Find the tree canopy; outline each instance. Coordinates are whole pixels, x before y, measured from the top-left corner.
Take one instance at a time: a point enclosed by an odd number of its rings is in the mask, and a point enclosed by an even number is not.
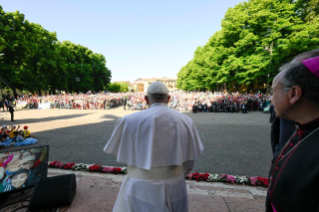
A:
[[[108,91],[113,92],[128,92],[129,90],[129,84],[125,82],[119,82],[121,83],[113,82],[115,83],[110,83],[108,87]]]
[[[319,0],[250,0],[247,2],[243,2],[237,5],[233,8],[229,8],[221,24],[222,29],[214,34],[204,46],[197,48],[194,54],[194,58],[181,68],[178,74],[177,85],[179,89],[188,90],[214,90],[219,84],[226,84],[230,87],[235,85],[244,84],[250,84],[256,82],[268,82],[268,73],[270,82],[277,73],[280,66],[289,61],[298,54],[318,48],[319,48]]]
[[[6,80],[12,87],[22,90],[27,90],[33,93],[37,92],[41,94],[41,91],[49,91],[53,93],[57,90],[65,90],[69,92],[76,91],[85,92],[89,90],[100,91],[106,88],[110,81],[111,77],[111,72],[106,66],[106,60],[104,56],[100,54],[94,53],[89,49],[81,45],[74,44],[69,41],[58,42],[56,32],[49,32],[40,25],[29,22],[25,19],[24,15],[18,11],[14,12],[4,12],[0,4],[0,77]]]

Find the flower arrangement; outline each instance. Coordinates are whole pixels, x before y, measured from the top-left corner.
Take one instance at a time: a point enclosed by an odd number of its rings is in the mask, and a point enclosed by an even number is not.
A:
[[[236,176],[225,174],[217,174],[201,173],[195,172],[193,173],[189,173],[186,177],[186,179],[191,180],[196,180],[197,182],[201,181],[214,182],[221,182],[225,183],[250,185],[259,186],[263,186],[268,187],[268,178],[258,177]],[[83,171],[100,172],[116,174],[127,174],[127,170],[124,166],[123,168],[117,167],[109,167],[95,164],[90,166],[82,163],[78,164],[72,163],[67,163],[56,161],[52,161],[54,162],[49,162],[49,167],[52,168],[71,169],[75,171]]]
[[[102,166],[101,165],[97,165],[95,164],[91,166],[90,165],[88,169],[89,171],[98,172],[102,171]]]
[[[124,168],[116,167],[108,167],[100,165],[95,164],[90,166],[87,165],[82,163],[78,164],[72,163],[67,163],[56,161],[51,161],[53,162],[49,162],[49,167],[52,168],[71,169],[75,171],[82,171],[101,172],[117,174],[127,174],[127,170],[124,166]]]
[[[197,182],[200,181],[207,181],[209,176],[211,176],[207,173],[200,173],[196,172],[194,173],[189,173],[188,175],[188,179],[191,180],[196,180]]]
[[[75,164],[72,168],[72,170],[79,171],[88,171],[88,169],[87,165],[86,165],[82,163],[78,164]]]
[[[74,163],[65,163],[57,161],[52,161],[54,162],[50,162],[49,165],[50,168],[57,168],[68,169],[72,169],[72,167],[76,164]]]
[[[259,186],[263,186],[268,187],[268,178],[258,177],[257,177],[235,176],[226,174],[220,174],[222,175],[216,174],[200,173],[196,172],[194,173],[189,173],[186,178],[186,179],[200,181],[217,182],[221,182],[235,184],[233,183],[239,184],[252,185]]]

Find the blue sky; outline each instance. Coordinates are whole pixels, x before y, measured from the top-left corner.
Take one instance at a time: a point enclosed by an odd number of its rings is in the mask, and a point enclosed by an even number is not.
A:
[[[106,58],[108,67],[112,72],[112,81],[129,81],[133,82],[138,78],[167,77],[176,77],[182,66],[186,65],[188,61],[192,59],[195,49],[199,46],[203,46],[214,33],[221,29],[221,20],[229,7],[233,7],[243,1],[235,0],[199,0],[195,1],[181,0],[167,1],[125,0],[119,1],[97,0],[2,0],[0,4],[6,12],[19,11],[24,14],[26,19],[31,22],[38,23],[48,30],[57,32],[59,41],[67,40],[87,47],[94,52],[103,54]]]

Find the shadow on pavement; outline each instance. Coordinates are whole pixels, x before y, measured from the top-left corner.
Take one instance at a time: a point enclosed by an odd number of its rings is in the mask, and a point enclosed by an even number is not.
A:
[[[31,123],[44,122],[49,121],[62,120],[76,118],[88,115],[91,113],[87,113],[83,114],[78,114],[72,115],[58,116],[42,118],[32,119],[24,119],[20,120],[18,119],[14,121],[16,122],[12,122],[9,120],[1,121],[1,123],[8,125],[14,124],[16,125],[20,123]]]
[[[36,133],[38,141],[36,144],[28,146],[19,147],[12,146],[5,148],[1,148],[0,151],[10,151],[15,149],[28,148],[41,145],[50,145],[49,158],[50,161],[56,160],[65,162],[69,162],[93,164],[98,164],[114,166],[124,166],[116,162],[115,156],[103,152],[103,149],[112,133],[117,120],[122,117],[111,115],[106,115],[101,118],[109,119],[113,120],[107,120],[97,123],[80,125],[49,130],[42,131]],[[80,115],[72,115],[60,117],[56,117],[56,120],[62,119],[73,118],[85,115],[87,114],[82,114]],[[36,119],[36,121],[42,121],[55,120],[55,118]],[[30,120],[23,120],[23,122],[27,122]]]
[[[102,118],[107,119],[111,119],[116,120],[120,118],[122,118],[117,116],[116,116],[108,114],[101,117]]]
[[[254,113],[250,115],[239,114],[237,115],[211,114],[211,117],[204,114],[191,115],[202,141],[205,149],[203,154],[196,163],[194,171],[249,176],[260,176],[264,177],[268,175],[269,167],[272,156],[269,139],[270,129],[268,121],[263,114]],[[36,133],[38,141],[36,145],[50,145],[50,149],[49,160],[54,160],[66,162],[108,165],[111,166],[124,166],[116,162],[116,157],[112,155],[104,153],[103,149],[112,133],[117,121],[122,116],[110,115],[102,115],[99,123],[91,123],[80,125],[42,131]],[[72,116],[64,116],[65,119],[82,115],[76,115]],[[20,147],[9,147],[4,150],[16,149]],[[44,120],[40,118],[38,121]]]

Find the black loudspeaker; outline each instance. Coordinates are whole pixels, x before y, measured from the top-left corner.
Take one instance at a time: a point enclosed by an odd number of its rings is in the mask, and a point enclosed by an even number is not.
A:
[[[67,174],[69,175],[64,175],[52,177],[44,178],[40,179],[36,184],[30,201],[29,207],[29,211],[36,211],[55,208],[62,206],[69,205],[73,202],[76,192],[76,178],[75,174]]]

